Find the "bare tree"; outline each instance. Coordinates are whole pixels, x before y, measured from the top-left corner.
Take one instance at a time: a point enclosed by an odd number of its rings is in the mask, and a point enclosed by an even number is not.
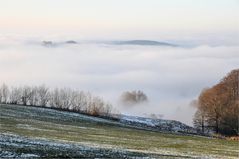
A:
[[[63,107],[61,106],[60,95],[59,90],[60,89],[56,88],[50,93],[50,103],[51,107],[59,108]]]
[[[12,87],[10,92],[9,99],[9,103],[12,104],[20,104],[21,102],[22,96],[22,92],[21,88],[17,87]]]
[[[113,111],[113,108],[111,104],[107,103],[105,103],[104,108],[103,114],[106,116],[111,116],[111,112]]]
[[[4,104],[8,103],[9,98],[9,94],[10,92],[8,86],[6,84],[2,84],[2,86],[0,88],[0,102]]]
[[[137,104],[145,102],[149,101],[148,100],[148,98],[145,93],[139,90],[137,91],[131,91],[131,92],[129,91],[123,92],[120,98],[121,102],[128,105],[128,104],[132,105],[133,104]]]
[[[49,89],[44,85],[40,85],[42,86],[37,87],[38,104],[38,105],[43,106],[47,106],[48,103],[50,99],[50,94]]]
[[[63,88],[65,89],[60,89],[59,95],[60,99],[60,108],[63,109],[69,109],[71,106],[71,100],[70,102],[71,92],[72,92],[71,89],[67,88]]]
[[[30,87],[30,91],[29,98],[28,103],[29,101],[29,105],[33,106],[37,106],[38,104],[37,88],[38,87]]]
[[[203,133],[205,133],[205,116],[204,112],[201,111],[203,110],[198,109],[195,114],[193,120],[194,127],[195,127],[201,131]]]
[[[21,88],[22,90],[22,101],[23,105],[28,105],[29,102],[32,95],[32,91],[31,87],[27,86],[23,86],[25,87]]]
[[[70,102],[71,101],[72,110],[77,111],[83,111],[87,105],[86,97],[85,93],[81,91],[81,92],[76,91],[72,91],[71,98]]]

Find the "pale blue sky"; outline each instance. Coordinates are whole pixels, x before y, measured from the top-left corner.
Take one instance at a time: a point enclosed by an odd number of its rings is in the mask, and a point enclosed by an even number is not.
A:
[[[227,32],[237,32],[239,24],[239,0],[0,0],[0,31],[10,33],[21,33],[28,32],[32,33],[39,32],[55,32],[53,33],[62,32],[71,32],[86,35],[84,36],[103,35],[108,36],[117,32],[120,34],[130,34],[135,35],[139,34],[150,35],[156,35],[161,32],[175,34],[185,34],[190,35],[190,33]]]

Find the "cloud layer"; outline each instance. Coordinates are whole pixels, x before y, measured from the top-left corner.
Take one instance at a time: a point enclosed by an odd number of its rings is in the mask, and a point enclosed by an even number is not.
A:
[[[51,87],[70,87],[93,92],[93,93],[102,97],[113,104],[121,113],[140,115],[153,113],[158,114],[163,114],[165,118],[176,119],[190,124],[194,109],[189,106],[190,101],[197,97],[197,96],[204,87],[211,86],[217,82],[231,70],[239,67],[239,61],[238,46],[219,46],[215,47],[205,46],[200,46],[192,48],[170,47],[148,46],[124,46],[89,43],[83,43],[71,45],[63,45],[55,47],[45,47],[41,45],[41,39],[33,41],[28,39],[5,38],[0,37],[0,82],[4,82],[10,85],[34,85],[45,84]],[[120,105],[118,99],[122,92],[130,90],[141,90],[145,92],[149,98],[149,103],[145,105],[141,105],[128,108]]]

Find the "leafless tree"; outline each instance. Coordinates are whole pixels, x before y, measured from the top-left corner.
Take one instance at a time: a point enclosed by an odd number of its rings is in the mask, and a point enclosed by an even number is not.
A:
[[[49,89],[44,85],[40,85],[42,86],[37,87],[38,104],[41,106],[47,106],[48,103],[50,99],[50,94]]]
[[[72,92],[71,89],[67,88],[62,88],[64,89],[60,89],[59,95],[60,101],[60,108],[63,109],[67,109],[71,107],[71,100],[70,102],[71,92]]]
[[[32,91],[31,87],[27,86],[25,86],[20,89],[22,89],[21,93],[22,91],[22,101],[23,105],[28,105],[29,102],[32,95]]]
[[[33,106],[37,106],[38,104],[37,88],[38,87],[30,87],[30,91],[29,98],[28,103],[29,101],[29,105]]]
[[[9,98],[9,89],[7,85],[6,84],[2,84],[2,86],[0,88],[0,102],[4,104],[6,104],[8,102]]]
[[[193,121],[194,126],[198,129],[203,133],[205,133],[205,116],[204,112],[201,111],[203,110],[197,110],[194,116]]]
[[[77,111],[81,111],[85,110],[85,109],[87,105],[87,101],[85,93],[81,91],[81,92],[76,91],[72,91],[71,98],[70,102],[71,101],[72,110]]]
[[[59,108],[63,107],[61,105],[60,95],[59,90],[60,89],[56,88],[50,93],[50,106],[52,107]]]
[[[135,104],[144,103],[142,102],[147,102],[148,100],[148,98],[145,93],[139,90],[137,91],[129,91],[123,92],[120,98],[121,102],[124,104],[130,105]]]
[[[22,96],[22,92],[21,88],[17,87],[12,87],[10,91],[9,99],[9,103],[12,104],[20,104],[21,102]]]

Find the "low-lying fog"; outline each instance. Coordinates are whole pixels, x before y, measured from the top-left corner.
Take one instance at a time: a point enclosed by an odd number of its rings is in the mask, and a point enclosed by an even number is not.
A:
[[[47,46],[43,46],[41,41],[49,39],[37,39],[31,40],[27,38],[23,39],[0,37],[0,82],[15,86],[22,85],[36,85],[45,84],[50,87],[69,87],[92,92],[94,95],[98,95],[113,104],[114,107],[124,114],[142,115],[154,113],[163,115],[164,119],[175,119],[190,124],[195,108],[190,106],[190,102],[197,97],[201,90],[205,87],[210,86],[216,83],[231,70],[239,67],[239,46],[212,46],[178,47],[152,46],[122,45],[115,45],[91,42],[74,44],[73,43],[63,44],[61,42],[75,39],[64,39],[53,41],[59,45]],[[141,90],[147,95],[149,100],[148,104],[129,106],[124,106],[118,101],[122,91]]]

